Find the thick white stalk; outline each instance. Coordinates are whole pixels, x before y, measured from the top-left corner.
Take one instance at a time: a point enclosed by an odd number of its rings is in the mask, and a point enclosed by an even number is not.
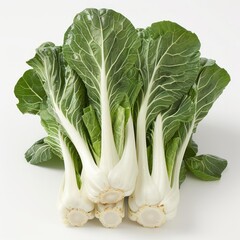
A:
[[[125,141],[124,150],[122,156],[120,160],[114,167],[110,172],[108,176],[109,182],[110,184],[113,188],[121,190],[123,192],[124,196],[129,196],[134,191],[138,172],[138,168],[136,152],[134,130],[132,116],[130,116],[128,122],[126,126],[125,135]]]
[[[157,186],[153,181],[149,171],[148,162],[147,150],[146,137],[146,125],[147,103],[147,99],[145,98],[142,104],[138,115],[137,122],[137,136],[136,140],[137,144],[138,171],[138,175],[135,190],[133,194],[129,199],[129,208],[130,212],[129,216],[131,220],[137,221],[137,217],[133,217],[138,215],[139,208],[146,206],[156,205],[161,201]]]
[[[107,173],[111,170],[118,161],[118,156],[114,140],[110,110],[108,95],[108,89],[107,82],[108,80],[106,74],[105,58],[104,53],[104,39],[102,34],[102,51],[101,53],[102,57],[101,61],[102,61],[100,72],[101,70],[100,89],[100,95],[101,117],[101,155],[99,167]]]
[[[159,192],[161,197],[162,200],[166,194],[170,191],[170,183],[167,170],[165,155],[164,141],[163,130],[163,123],[161,114],[159,114],[156,119],[154,127],[153,142],[153,159],[152,172],[152,176],[153,180],[158,187]]]
[[[160,205],[163,206],[164,210],[164,212],[166,215],[166,219],[167,221],[173,219],[175,216],[177,212],[178,204],[179,204],[180,196],[179,188],[173,188],[163,197],[165,198],[161,201]]]
[[[47,70],[48,70],[49,65],[45,58],[44,62],[44,66],[45,72],[44,71],[45,78],[45,82],[46,82],[49,93],[49,97],[52,103],[55,112],[60,121],[61,124],[68,134],[69,137],[75,146],[81,158],[82,163],[84,167],[88,172],[92,172],[97,170],[97,167],[92,156],[88,146],[85,141],[80,134],[72,124],[65,116],[58,105],[58,104],[55,98],[54,91],[50,83],[49,74]]]
[[[88,220],[93,218],[94,205],[86,196],[84,189],[79,189],[78,187],[74,163],[70,153],[60,133],[59,134],[59,141],[62,153],[65,168],[64,181],[61,187],[61,190],[59,198],[59,210],[62,216],[65,223],[72,226],[81,226],[85,224]]]
[[[70,154],[65,142],[64,143],[63,136],[62,138],[60,131],[59,133],[59,139],[60,147],[61,149],[64,162],[64,170],[65,168],[64,177],[64,191],[68,194],[70,195],[76,191],[79,191],[77,182],[75,169],[74,162]]]
[[[69,120],[65,117],[63,113],[57,105],[55,102],[54,107],[55,113],[56,113],[59,119],[61,124],[66,131],[69,137],[73,143],[77,150],[81,158],[81,159],[83,166],[86,170],[86,171],[90,171],[90,172],[97,169],[97,167],[95,163],[91,153],[87,144],[83,138],[73,125],[73,124],[69,122]]]
[[[194,129],[195,120],[193,120],[184,139],[180,148],[178,151],[174,166],[172,182],[171,183],[171,190],[167,193],[166,193],[164,198],[161,202],[161,203],[164,207],[164,212],[165,210],[167,220],[170,220],[175,217],[177,210],[180,198],[179,183],[179,178],[181,166],[186,149],[192,135],[193,127]]]
[[[88,195],[89,198],[94,202],[99,202],[99,196],[101,192],[106,191],[109,187],[109,185],[106,174],[98,168],[94,161],[88,146],[87,144],[79,133],[75,128],[64,115],[55,103],[54,108],[55,106],[55,111],[59,119],[61,124],[66,131],[69,137],[73,143],[77,150],[81,158],[82,163],[83,167],[82,179],[84,179],[84,184],[86,187],[86,191]]]
[[[164,197],[164,195],[169,189],[168,175],[167,175],[165,159],[164,151],[163,138],[161,140],[162,134],[162,120],[160,114],[155,125],[153,141],[153,169],[152,176],[150,176],[148,166],[147,152],[146,141],[146,130],[144,127],[147,123],[142,121],[146,119],[146,111],[141,113],[142,108],[139,113],[137,125],[137,141],[138,159],[140,167],[139,168],[139,176],[136,189],[133,196],[129,197],[129,208],[128,215],[131,220],[136,221],[141,225],[145,227],[160,227],[166,220],[166,216],[164,210],[164,206],[161,205],[161,201]],[[143,128],[145,133],[143,137],[141,134]],[[142,158],[142,152],[145,152],[145,158]],[[141,116],[144,112],[145,117]]]
[[[140,109],[137,120],[137,132],[136,136],[137,154],[139,170],[139,176],[144,182],[151,178],[150,177],[148,162],[147,148],[146,137],[146,125],[147,105],[147,101],[145,98]]]
[[[173,177],[172,188],[175,189],[179,189],[179,178],[181,166],[186,149],[193,133],[194,126],[195,122],[195,118],[194,118],[182,144],[179,150],[178,151],[175,164],[174,167]]]

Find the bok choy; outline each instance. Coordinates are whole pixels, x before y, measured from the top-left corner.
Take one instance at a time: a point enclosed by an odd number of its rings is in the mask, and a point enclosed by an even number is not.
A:
[[[227,164],[226,160],[213,155],[198,155],[197,145],[192,138],[198,124],[206,115],[215,101],[229,82],[229,75],[213,61],[200,57],[200,43],[196,35],[175,23],[168,21],[157,22],[145,29],[136,29],[126,17],[112,10],[104,9],[87,9],[76,15],[71,26],[66,30],[62,47],[48,41],[37,48],[35,56],[27,62],[31,69],[26,71],[15,86],[15,94],[19,101],[17,105],[21,112],[38,115],[47,135],[31,146],[25,155],[27,161],[32,164],[38,164],[51,160],[63,161],[65,171],[59,194],[58,206],[64,222],[71,226],[82,226],[90,219],[96,217],[106,227],[116,227],[121,223],[125,213],[124,197],[128,197],[128,217],[146,227],[158,227],[175,216],[179,201],[179,186],[185,179],[186,173],[190,172],[202,180],[218,180]]]
[[[82,161],[84,176],[84,180],[89,197],[93,202],[100,203],[115,203],[123,199],[124,196],[128,196],[133,192],[137,175],[137,164],[134,135],[133,123],[131,113],[131,102],[137,94],[140,84],[136,83],[132,84],[135,76],[134,65],[137,59],[137,52],[140,42],[137,36],[137,32],[131,23],[122,15],[111,10],[101,10],[87,9],[76,16],[73,23],[65,35],[65,42],[63,48],[64,56],[66,60],[82,79],[85,84],[92,108],[91,110],[96,117],[96,125],[99,125],[100,135],[98,147],[99,157],[92,166],[87,167],[92,160],[82,156],[79,150]],[[87,127],[88,130],[92,131],[92,126]],[[85,123],[88,119],[84,120]]]
[[[201,59],[199,72],[192,87],[187,94],[164,110],[158,113],[157,117],[149,131],[148,139],[150,141],[148,148],[151,147],[151,154],[147,155],[146,136],[143,141],[142,136],[137,135],[137,147],[139,163],[139,173],[136,188],[134,193],[129,199],[129,215],[130,219],[146,227],[159,227],[165,222],[175,217],[179,200],[179,188],[180,172],[186,150],[188,146],[191,142],[191,138],[199,122],[204,118],[215,101],[229,82],[229,76],[226,71],[222,69],[211,60]],[[219,174],[226,168],[226,161],[215,156],[206,155],[197,157],[186,158],[187,167],[192,160],[195,164],[202,165],[197,163],[196,159],[209,159],[212,163],[212,169],[218,170]],[[198,168],[200,176],[204,176],[204,172],[210,171],[204,164],[202,168]],[[145,155],[142,154],[143,149],[142,142],[145,142]],[[152,162],[150,172],[148,161]],[[209,178],[203,177],[204,180],[212,180]],[[198,169],[190,169],[194,173]]]
[[[75,147],[66,134],[66,130],[59,124],[63,123],[70,121],[79,129],[82,129],[83,127],[79,118],[86,103],[85,99],[86,95],[85,89],[81,80],[74,71],[69,68],[63,60],[61,47],[57,47],[51,43],[45,43],[38,48],[36,56],[27,63],[34,68],[32,70],[28,70],[18,82],[15,88],[15,94],[20,97],[18,107],[23,112],[38,114],[45,129],[48,135],[44,140],[38,141],[26,154],[26,158],[33,162],[40,162],[48,160],[52,157],[63,159],[65,168],[64,179],[61,188],[59,199],[59,209],[65,222],[70,225],[77,226],[81,226],[86,223],[88,219],[92,219],[94,215],[94,204],[88,199],[82,183],[80,175],[81,169],[81,163],[79,155]]]

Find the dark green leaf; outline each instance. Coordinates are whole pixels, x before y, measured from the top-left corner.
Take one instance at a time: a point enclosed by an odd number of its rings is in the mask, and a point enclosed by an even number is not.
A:
[[[143,87],[139,99],[139,106],[143,100],[147,103],[147,112],[146,127],[149,128],[152,122],[160,112],[170,107],[175,102],[179,100],[187,93],[194,82],[199,72],[200,63],[199,62],[199,52],[200,44],[196,35],[188,31],[177,24],[172,22],[163,21],[163,22],[154,23],[153,25],[145,30],[138,31],[142,41],[142,46],[139,52],[139,60],[138,64],[139,72],[139,77],[143,83]]]
[[[195,175],[198,178],[202,180],[208,181],[219,180],[221,177],[222,172],[223,172],[227,165],[227,161],[224,159],[211,155],[201,155],[199,156],[193,157],[186,159],[185,163],[189,171]]]
[[[69,64],[82,78],[86,86],[90,98],[100,120],[101,121],[102,104],[109,104],[109,108],[112,114],[114,112],[123,98],[128,91],[134,100],[136,94],[132,87],[134,86],[131,81],[135,74],[133,70],[137,57],[137,50],[140,45],[140,41],[137,36],[137,32],[129,20],[122,15],[112,10],[104,9],[86,9],[76,16],[71,27],[66,33],[63,49],[66,60]],[[136,78],[136,86],[138,86]]]
[[[181,166],[179,180],[179,185],[180,185],[184,182],[186,178],[187,170],[185,162],[183,161]]]
[[[197,154],[198,150],[198,146],[192,139],[190,140],[184,155],[184,159],[190,158],[191,157],[195,157]]]

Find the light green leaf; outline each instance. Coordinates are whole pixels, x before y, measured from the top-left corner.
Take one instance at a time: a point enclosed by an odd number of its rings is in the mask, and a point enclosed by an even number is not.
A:
[[[51,161],[54,160],[58,161],[62,161],[62,159],[54,153],[50,147],[47,143],[46,144],[43,138],[35,143],[29,148],[25,154],[25,157],[28,163],[29,162],[31,164],[37,165],[47,161]]]
[[[22,113],[25,113],[38,114],[42,104],[46,98],[46,94],[43,88],[43,86],[41,80],[35,72],[34,70],[29,70],[24,73],[24,74],[18,81],[15,87],[14,92],[16,97],[18,98],[19,102],[17,105],[19,109]]]
[[[180,143],[180,139],[179,137],[171,139],[169,142],[166,147],[165,158],[166,156],[166,162],[168,174],[170,181],[171,181],[173,173],[175,162],[175,160]]]
[[[187,170],[185,162],[183,161],[181,166],[179,180],[179,185],[180,185],[185,181],[187,173]]]
[[[193,157],[186,159],[185,163],[189,171],[195,175],[198,178],[202,180],[208,181],[219,180],[221,177],[222,172],[223,172],[227,165],[227,161],[224,159],[211,155],[201,155],[199,156]]]
[[[124,141],[125,131],[126,115],[126,111],[124,107],[119,106],[117,110],[115,112],[113,119],[113,125],[114,139],[118,154],[119,154],[120,157],[122,153],[124,148]]]
[[[83,119],[83,121],[87,129],[90,139],[96,161],[99,162],[99,161],[101,154],[101,130],[100,125],[98,121],[97,115],[96,115],[95,111],[91,105],[84,109],[84,113],[82,117]]]

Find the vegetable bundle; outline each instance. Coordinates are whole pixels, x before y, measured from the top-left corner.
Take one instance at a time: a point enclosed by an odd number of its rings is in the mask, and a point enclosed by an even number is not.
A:
[[[212,155],[197,155],[197,144],[191,139],[199,123],[206,115],[213,104],[230,80],[228,73],[213,61],[200,57],[200,44],[197,36],[175,23],[167,21],[158,22],[145,29],[135,29],[131,22],[122,15],[112,10],[104,9],[86,9],[75,17],[73,23],[65,33],[63,46],[56,46],[50,42],[42,44],[36,51],[36,55],[27,62],[31,69],[26,71],[15,86],[15,94],[19,101],[17,106],[22,113],[31,113],[39,116],[47,134],[45,138],[38,141],[26,152],[26,158],[29,163],[36,164],[54,159],[64,161],[65,171],[60,193],[58,207],[65,223],[72,226],[81,226],[96,216],[105,227],[115,227],[120,224],[125,213],[124,198],[128,196],[128,217],[146,227],[158,227],[175,216],[179,200],[179,187],[189,171],[201,180],[218,180],[227,164],[226,160]]]

